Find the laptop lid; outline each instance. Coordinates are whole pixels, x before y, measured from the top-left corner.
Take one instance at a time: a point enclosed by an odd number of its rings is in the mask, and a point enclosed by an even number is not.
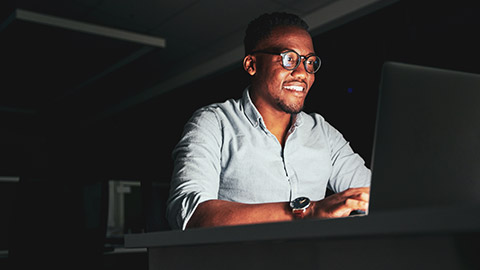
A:
[[[478,203],[480,202],[480,75],[456,71],[392,62],[386,62],[383,67],[377,115],[372,164],[372,184],[371,188],[370,213],[382,210]]]

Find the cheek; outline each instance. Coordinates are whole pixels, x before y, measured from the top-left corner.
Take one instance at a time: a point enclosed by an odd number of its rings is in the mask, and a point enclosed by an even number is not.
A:
[[[268,78],[269,84],[280,86],[283,85],[284,82],[288,80],[290,73],[291,72],[286,72],[283,70],[272,70],[269,75],[270,75]]]
[[[315,76],[313,75],[311,75],[309,79],[308,77],[308,81],[310,88],[312,86],[315,80]]]

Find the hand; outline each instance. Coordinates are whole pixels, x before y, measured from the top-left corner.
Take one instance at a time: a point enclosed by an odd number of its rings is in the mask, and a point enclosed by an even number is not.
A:
[[[352,211],[357,210],[361,210],[367,212],[368,208],[369,197],[370,187],[362,187],[360,188],[351,188],[339,193],[333,194],[329,196],[322,200],[314,202],[310,216],[314,218],[332,218],[345,217],[349,215]]]

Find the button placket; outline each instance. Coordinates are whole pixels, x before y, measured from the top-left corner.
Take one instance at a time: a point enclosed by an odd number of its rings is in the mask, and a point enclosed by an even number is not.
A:
[[[291,165],[292,163],[289,158],[291,157],[290,150],[295,148],[294,147],[294,134],[296,130],[297,125],[292,125],[290,129],[289,130],[285,145],[282,152],[282,160],[284,163],[284,168],[289,182],[290,188],[290,198],[291,200],[299,196],[298,191],[298,181],[297,176],[295,172],[295,170]]]
[[[291,167],[291,163],[289,159],[290,155],[289,154],[289,150],[291,147],[291,143],[286,143],[284,148],[282,152],[282,159],[284,168],[290,187],[290,200],[296,198],[294,197],[298,197],[298,182],[295,171],[293,167]],[[287,138],[288,142],[289,138]],[[286,146],[288,145],[289,147]]]

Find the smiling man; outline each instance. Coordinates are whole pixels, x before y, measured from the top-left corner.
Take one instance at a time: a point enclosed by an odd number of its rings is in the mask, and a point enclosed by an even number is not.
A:
[[[321,64],[320,58],[316,56],[311,36],[308,32],[308,25],[296,15],[285,13],[274,13],[261,15],[249,24],[244,41],[246,54],[242,65],[251,78],[251,85],[247,87],[241,99],[210,105],[196,111],[185,127],[184,134],[172,153],[175,164],[167,210],[167,217],[172,228],[184,228],[233,225],[285,221],[297,219],[345,217],[355,210],[367,211],[369,198],[370,170],[365,167],[363,159],[353,151],[342,135],[318,114],[307,114],[302,111],[305,99],[314,81]],[[333,195],[325,197],[327,188],[333,191]]]

